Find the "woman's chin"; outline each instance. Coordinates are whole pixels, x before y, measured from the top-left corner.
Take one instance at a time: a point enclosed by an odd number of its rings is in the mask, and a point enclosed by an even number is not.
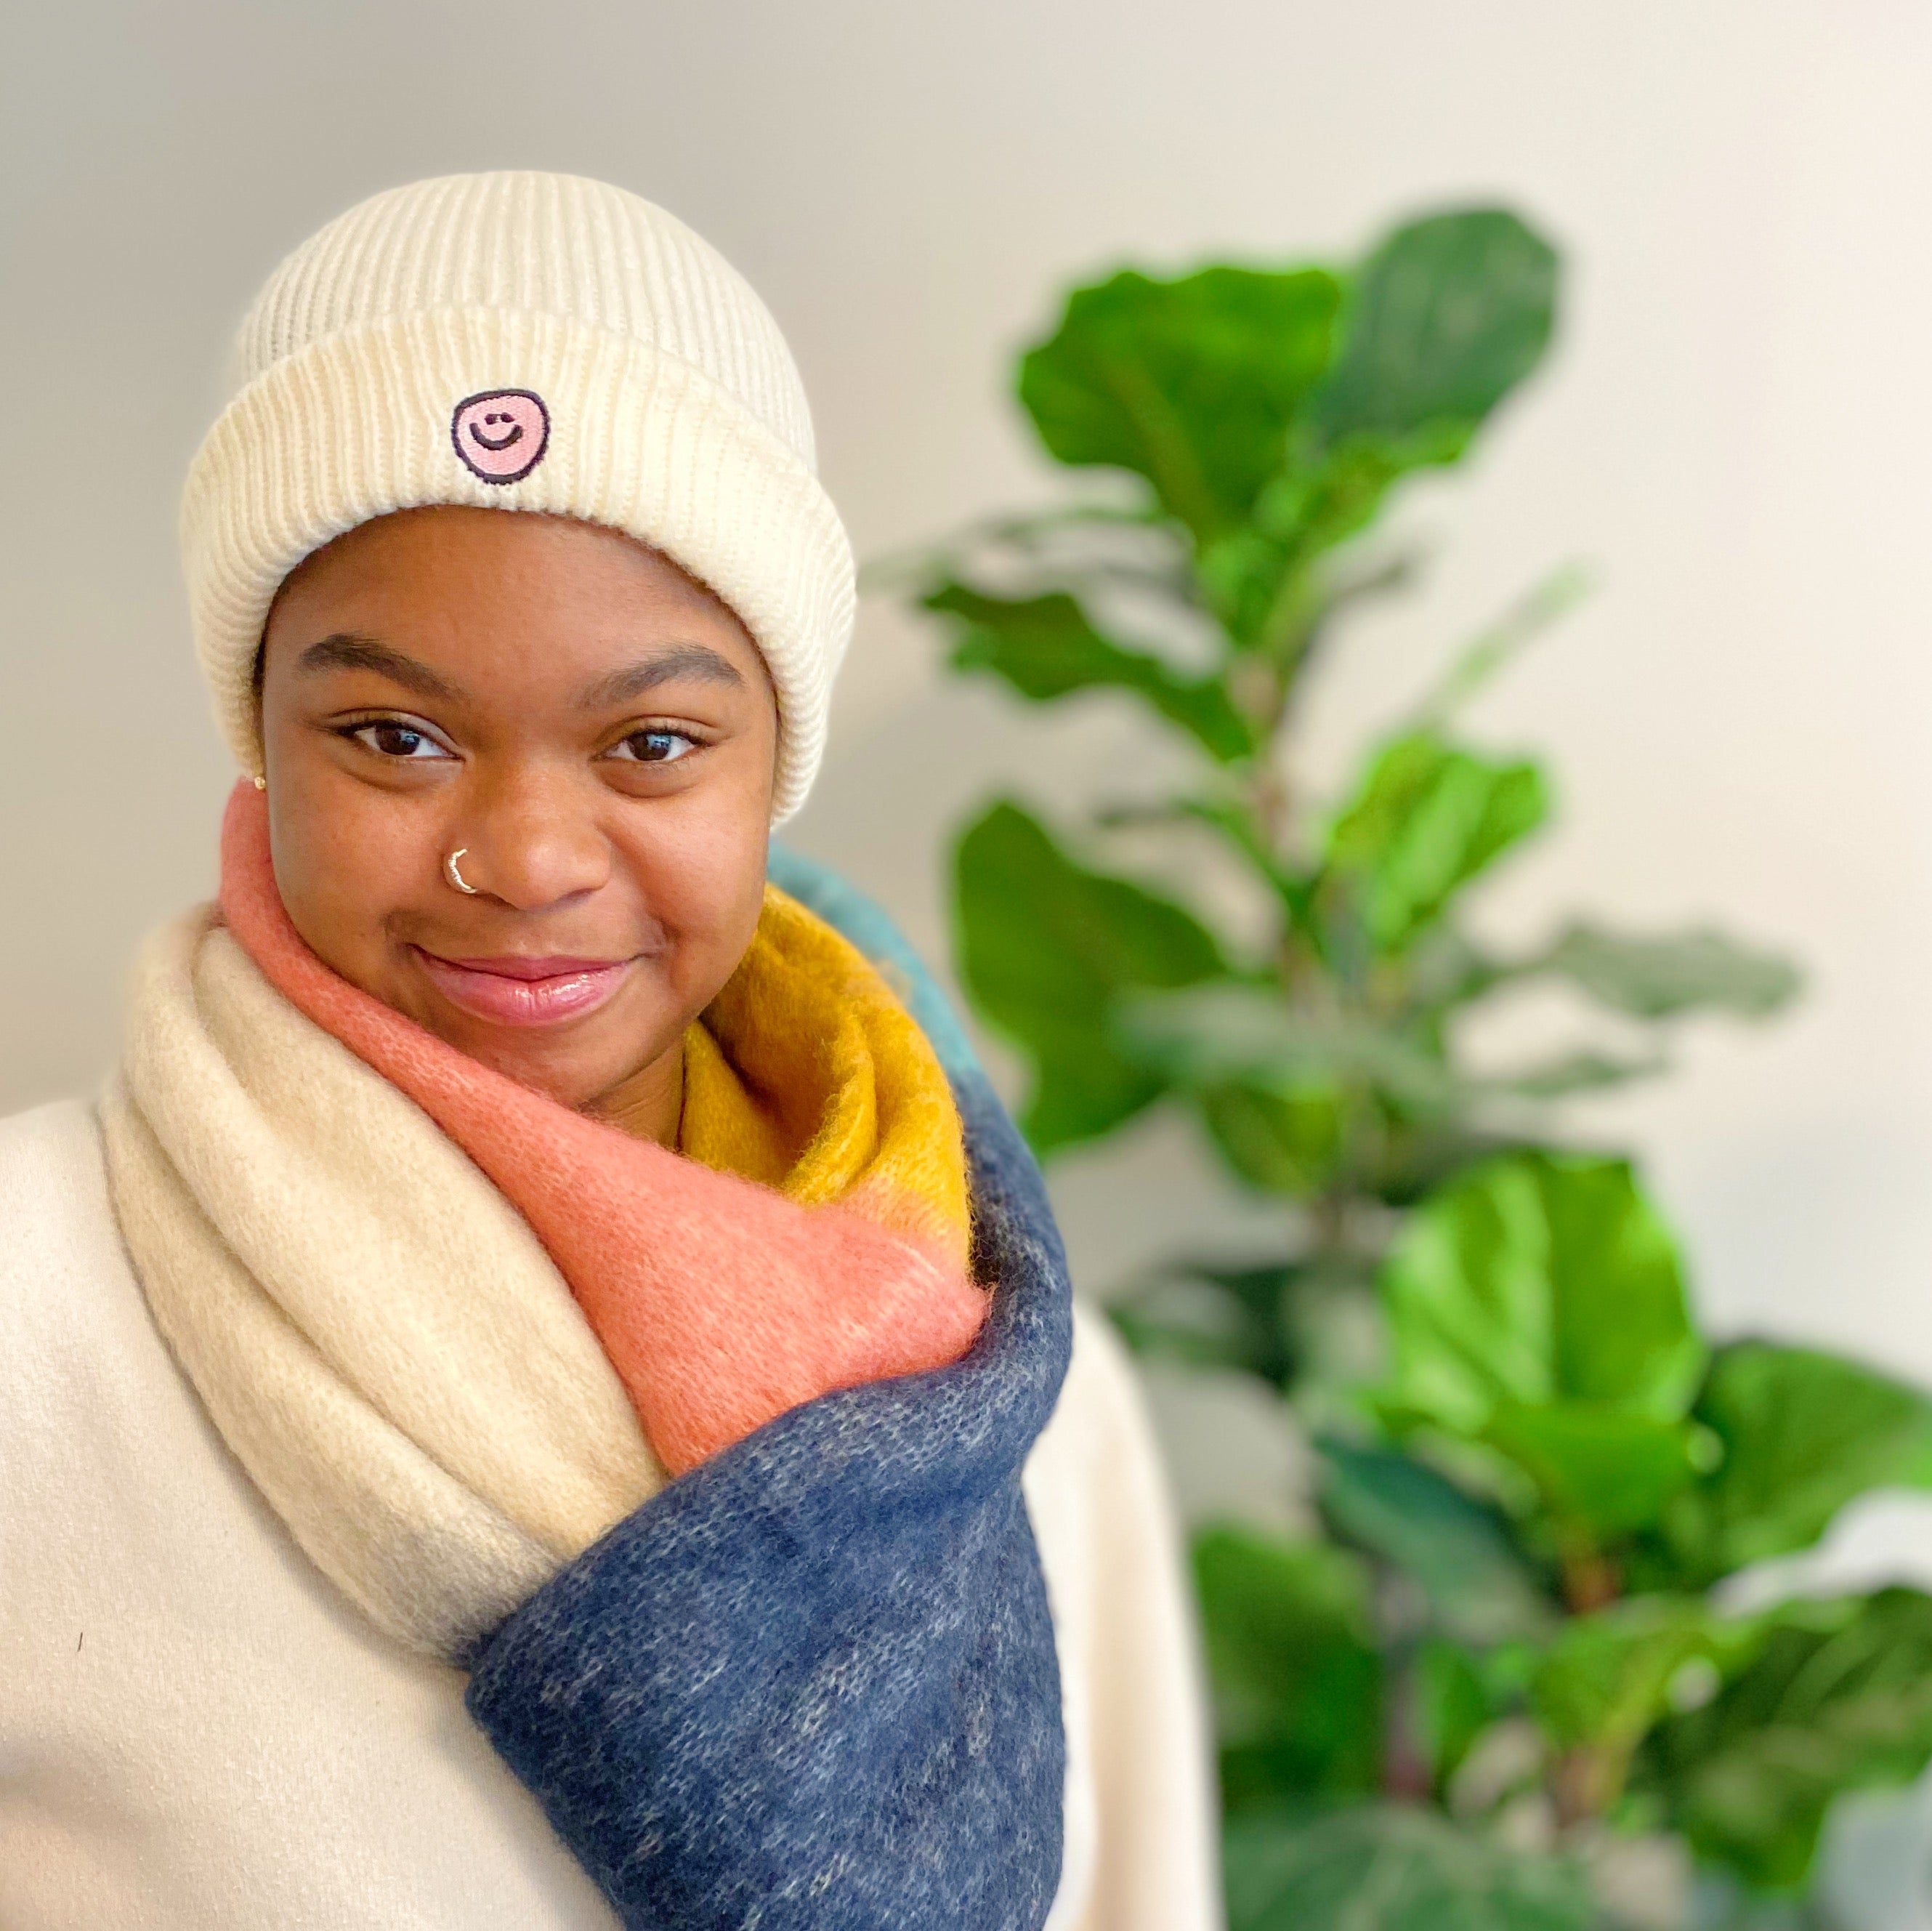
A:
[[[411,1014],[444,1042],[494,1071],[570,1108],[580,1110],[622,1082],[656,1056],[653,1032],[646,1024],[624,1023],[623,1014],[610,1005],[544,1026],[487,1020],[439,999],[434,1011]]]

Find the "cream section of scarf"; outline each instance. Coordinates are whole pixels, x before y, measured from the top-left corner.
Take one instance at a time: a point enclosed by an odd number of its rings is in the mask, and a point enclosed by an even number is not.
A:
[[[378,1626],[412,1648],[450,1661],[664,1482],[628,1398],[560,1273],[505,1197],[418,1107],[274,990],[208,907],[162,929],[142,948],[131,992],[123,1068],[102,1107],[112,1192],[122,1230],[158,1326],[225,1440],[306,1553]]]

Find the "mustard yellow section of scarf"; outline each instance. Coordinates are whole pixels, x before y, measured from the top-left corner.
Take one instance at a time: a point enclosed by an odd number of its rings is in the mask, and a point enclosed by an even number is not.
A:
[[[806,1206],[836,1204],[916,1240],[963,1272],[969,1259],[970,1218],[962,1128],[945,1074],[928,1041],[877,969],[841,934],[778,888],[768,885],[754,939],[731,980],[686,1034],[679,1151],[706,1167],[757,1180]],[[626,1125],[621,1089],[599,1110],[616,1125]]]

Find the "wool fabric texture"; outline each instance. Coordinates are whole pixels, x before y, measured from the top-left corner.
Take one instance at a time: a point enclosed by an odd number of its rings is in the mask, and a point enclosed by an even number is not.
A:
[[[1056,1403],[1072,1340],[1066,1272],[1036,1169],[976,1068],[950,1062],[970,1172],[975,1272],[993,1284],[992,1313],[963,1359],[830,1392],[793,1406],[644,1500],[502,1615],[462,1631],[439,1563],[500,1563],[501,1551],[459,1545],[486,1512],[451,1516],[428,1455],[344,1376],[338,1360],[374,1363],[420,1407],[449,1395],[475,1416],[504,1383],[470,1401],[464,1333],[446,1333],[448,1355],[427,1356],[410,1308],[434,1284],[340,1273],[309,1299],[355,1293],[308,1334],[226,1247],[232,1231],[265,1253],[298,1220],[311,1272],[336,1262],[331,1214],[354,1208],[362,1190],[404,1203],[396,1242],[420,1215],[476,1277],[515,1249],[514,1215],[466,1255],[472,1213],[494,1190],[393,1085],[293,1008],[237,941],[202,914],[155,950],[136,997],[124,1088],[110,1099],[106,1142],[118,1216],[158,1318],[227,1440],[320,1563],[375,1523],[392,1560],[362,1563],[362,1578],[437,1599],[446,1653],[470,1669],[470,1710],[627,1926],[866,1931],[944,1923],[1039,1931],[1060,1883],[1066,1759],[1054,1629],[1019,1476]],[[498,1290],[518,1326],[502,1353],[517,1364],[532,1335],[569,1353],[567,1290],[524,1248],[524,1293]],[[580,1346],[553,1374],[604,1402],[598,1433],[622,1410]],[[260,821],[231,808],[224,883],[232,885]],[[816,1220],[781,1197],[652,1147],[660,1159]],[[362,1110],[387,1085],[394,1101],[365,1160]],[[326,1155],[319,1203],[303,1167],[319,1129]],[[650,1488],[653,1474],[621,1425],[633,1454],[616,1479]],[[308,1429],[311,1458],[290,1480],[290,1428]],[[425,1216],[423,1188],[440,1179],[451,1199]],[[823,1286],[836,1292],[836,1248],[820,1254]],[[421,1157],[436,1142],[449,1149],[440,1175]],[[540,1441],[568,1418],[544,1414],[532,1424]],[[203,1380],[225,1362],[238,1386]],[[374,1463],[344,1470],[377,1438]]]
[[[976,1269],[996,1284],[992,1314],[973,1350],[957,1365],[832,1395],[794,1410],[664,1490],[523,1605],[474,1656],[466,1707],[629,1927],[777,1931],[1039,1931],[1060,1880],[1066,1752],[1052,1618],[1019,1477],[1058,1398],[1071,1347],[1071,1300],[1064,1260],[1037,1168],[982,1074],[952,1068],[971,1163]]]
[[[274,987],[295,1006],[415,1101],[514,1204],[558,1266],[634,1404],[651,1446],[668,1470],[680,1474],[785,1410],[831,1389],[934,1366],[961,1355],[985,1318],[986,1299],[963,1273],[963,1185],[958,1229],[940,1239],[938,1214],[868,1163],[850,1195],[806,1208],[765,1186],[702,1165],[546,1098],[450,1047],[325,967],[295,932],[274,881],[266,798],[244,782],[234,788],[224,823],[221,907],[229,928]],[[943,1189],[946,1164],[959,1158],[957,1119],[949,1105],[898,1164]],[[748,1032],[752,1015],[740,992],[728,1003],[734,1031]],[[908,1025],[899,1044],[925,1055],[938,1080],[930,1050]],[[753,947],[747,963],[754,973],[772,949]],[[866,1217],[884,1210],[895,1225]]]
[[[968,1266],[970,1234],[964,1161],[958,1116],[942,1066],[917,1025],[876,970],[848,940],[775,885],[768,884],[759,925],[744,960],[686,1038],[679,1151],[706,1167],[754,1180],[808,1207],[833,1203],[918,1242],[962,1274]],[[600,1103],[599,1116],[630,1132],[646,1090],[643,1074]]]
[[[810,1207],[561,1108],[453,1051],[332,974],[301,944],[274,888],[260,795],[238,785],[224,833],[224,928],[204,911],[164,929],[144,952],[133,992],[122,1077],[104,1109],[118,1213],[160,1323],[228,1442],[310,1555],[379,1626],[412,1647],[451,1657],[676,1473],[825,1390],[955,1359],[985,1318],[986,1299],[950,1257],[966,1238],[957,1113],[932,1105],[944,1074],[904,1014],[895,1044],[923,1053],[925,1072],[899,1071],[902,1088],[925,1090],[926,1113],[874,1099],[872,1158],[851,1132],[814,1137],[821,1187],[832,1140],[868,1218],[835,1202]],[[829,931],[816,944],[850,983],[868,968]],[[741,1043],[756,1005],[757,948],[733,1011]],[[829,1119],[864,1108],[848,1084],[827,1092]],[[711,1112],[723,1138],[742,1098]]]
[[[220,1437],[159,1333],[113,1220],[94,1107],[64,1102],[0,1122],[0,1454],[8,1500],[0,1518],[0,1920],[12,1931],[140,1926],[141,1931],[320,1931],[380,1923],[419,1931],[614,1931],[618,1919],[462,1705],[467,1678],[380,1636],[299,1551]],[[1060,1884],[1044,1931],[1217,1931],[1222,1923],[1206,1749],[1178,1536],[1130,1365],[1104,1317],[1076,1309],[1070,1370],[1051,1422],[1029,1455],[1022,1486],[1052,1602],[1069,1764]]]
[[[103,1101],[103,1125],[116,1221],[156,1322],[226,1443],[310,1559],[382,1630],[412,1650],[446,1660],[458,1654],[664,1482],[626,1391],[553,1261],[509,1202],[406,1096],[296,1010],[206,908],[166,926],[143,947],[133,977],[121,1074]]]
[[[196,647],[226,737],[245,771],[262,768],[251,691],[254,660],[274,593],[302,557],[359,523],[404,508],[456,504],[566,515],[622,530],[663,551],[732,607],[764,653],[779,701],[780,741],[774,822],[802,803],[824,750],[830,687],[852,629],[854,569],[843,525],[817,479],[812,422],[798,373],[775,321],[749,287],[710,246],[663,209],[612,185],[556,173],[506,172],[432,179],[378,194],[338,218],[282,262],[260,293],[239,331],[235,392],[192,461],[181,512],[182,545]]]

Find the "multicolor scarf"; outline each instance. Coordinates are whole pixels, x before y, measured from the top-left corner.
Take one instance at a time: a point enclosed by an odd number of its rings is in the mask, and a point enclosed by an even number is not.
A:
[[[702,1164],[545,1098],[447,1045],[322,966],[294,931],[273,878],[265,800],[247,784],[236,787],[224,824],[221,908],[230,929],[277,991],[418,1104],[517,1206],[560,1269],[635,1405],[650,1445],[670,1472],[680,1474],[781,1412],[831,1389],[940,1365],[963,1353],[983,1319],[986,1301],[965,1278],[968,1217],[958,1118],[934,1053],[859,953],[823,923],[777,895],[744,962],[688,1040],[694,1081],[685,1143]]]
[[[244,797],[226,827],[223,926],[206,913],[160,935],[138,979],[123,1080],[105,1109],[117,1212],[157,1319],[230,1446],[315,1561],[391,1634],[470,1668],[470,1708],[628,1924],[656,1926],[1039,1924],[1058,1875],[1063,1752],[1050,1622],[1017,1478],[1055,1398],[1068,1345],[1066,1279],[1036,1176],[1003,1113],[903,955],[890,961],[948,1056],[956,1112],[904,1048],[926,1043],[867,962],[803,908],[775,895],[754,953],[693,1044],[686,1143],[692,1154],[775,1179],[786,1191],[670,1153],[502,1082],[338,980],[300,946],[274,893],[259,811]],[[972,1192],[973,1276],[959,1266],[960,1191],[947,1190],[946,1122],[962,1121]],[[799,1101],[798,1038],[824,1042],[817,1122]],[[830,962],[838,989],[829,1026],[795,1007]],[[852,917],[836,884],[799,872],[790,880]],[[764,1002],[792,1021],[773,1041]]]

